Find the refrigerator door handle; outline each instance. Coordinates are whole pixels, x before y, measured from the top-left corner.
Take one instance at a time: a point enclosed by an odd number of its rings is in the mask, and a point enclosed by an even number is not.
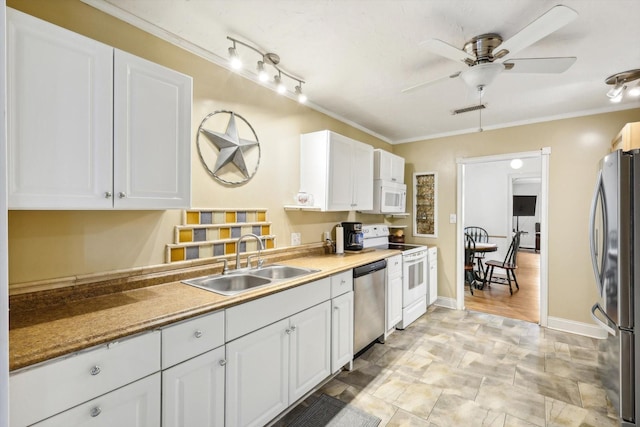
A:
[[[596,186],[591,206],[589,232],[589,236],[591,260],[598,289],[600,295],[602,295],[602,272],[598,265],[598,245],[596,233],[596,225],[595,223],[598,198],[602,190],[603,179],[602,174],[602,169],[598,173]],[[605,209],[604,204],[602,209]]]
[[[615,323],[612,321],[602,308],[599,303],[595,303],[592,307],[591,312],[592,317],[596,322],[600,326],[611,335],[616,336],[617,334]],[[595,311],[599,311],[604,317],[607,323],[603,322],[596,314]],[[609,325],[614,325],[612,326]]]

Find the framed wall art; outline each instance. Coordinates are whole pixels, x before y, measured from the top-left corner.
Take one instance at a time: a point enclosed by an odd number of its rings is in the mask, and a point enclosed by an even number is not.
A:
[[[413,235],[417,237],[437,237],[437,172],[417,172],[413,174]]]

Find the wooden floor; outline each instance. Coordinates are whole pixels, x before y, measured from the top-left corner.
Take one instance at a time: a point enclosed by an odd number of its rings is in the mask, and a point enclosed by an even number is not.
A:
[[[510,295],[508,286],[492,283],[490,287],[485,286],[484,290],[474,289],[474,296],[470,294],[468,285],[465,284],[465,307],[470,310],[500,315],[506,317],[539,323],[539,286],[540,254],[529,250],[523,250],[518,253],[516,275],[520,289],[516,290],[513,284],[514,294]]]

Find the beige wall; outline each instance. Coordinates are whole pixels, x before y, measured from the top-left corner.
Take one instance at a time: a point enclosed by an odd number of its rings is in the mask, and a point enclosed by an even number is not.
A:
[[[457,212],[457,176],[456,159],[537,150],[543,147],[551,147],[549,183],[549,316],[591,323],[589,309],[597,297],[588,250],[588,218],[598,160],[609,150],[611,140],[626,122],[640,121],[640,109],[617,112],[515,127],[466,135],[443,138],[394,146],[394,152],[408,160],[405,176],[406,182],[411,183],[413,172],[438,171],[438,239],[412,238],[414,242],[433,244],[439,246],[439,296],[456,298],[456,226],[448,222],[449,214]]]
[[[323,230],[331,230],[337,222],[356,219],[355,213],[331,213],[285,212],[282,205],[293,203],[293,197],[299,190],[299,134],[328,128],[379,148],[392,149],[390,145],[365,133],[291,100],[222,68],[98,11],[76,0],[10,0],[9,6],[192,76],[194,80],[192,126],[193,137],[192,162],[193,208],[268,208],[268,220],[273,222],[272,232],[277,236],[277,247],[289,246],[291,232],[301,232],[302,243],[320,242]],[[164,263],[164,246],[173,239],[173,226],[180,223],[182,211],[9,211],[9,268],[10,284]],[[255,129],[261,144],[262,155],[259,170],[253,179],[244,185],[229,187],[214,181],[202,167],[195,148],[195,135],[200,122],[207,114],[220,109],[232,110],[247,119]],[[381,216],[356,216],[369,222],[381,221]]]

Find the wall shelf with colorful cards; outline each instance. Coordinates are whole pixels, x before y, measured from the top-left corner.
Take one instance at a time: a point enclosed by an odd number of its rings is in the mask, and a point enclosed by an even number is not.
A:
[[[271,234],[271,222],[267,222],[267,209],[245,209],[241,210],[223,209],[208,209],[204,210],[187,210],[183,212],[182,224],[175,226],[174,243],[167,244],[166,251],[166,263],[236,254],[239,249],[240,253],[258,251],[258,242],[254,239],[243,239],[239,248],[236,247],[238,238],[247,233],[252,233],[260,237],[266,250],[275,248],[275,236]]]

